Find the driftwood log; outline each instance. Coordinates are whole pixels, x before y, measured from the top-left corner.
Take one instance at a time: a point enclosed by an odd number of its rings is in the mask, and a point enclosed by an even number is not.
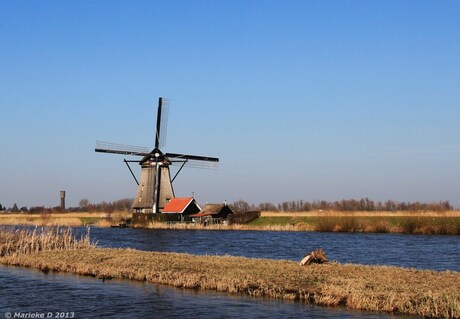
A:
[[[312,263],[318,263],[320,264],[329,262],[323,249],[318,249],[313,251],[308,254],[306,254],[300,263],[300,265],[308,265]]]

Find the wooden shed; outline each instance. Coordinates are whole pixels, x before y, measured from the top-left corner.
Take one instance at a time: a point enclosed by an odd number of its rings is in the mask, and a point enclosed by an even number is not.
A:
[[[206,204],[202,210],[198,213],[189,216],[196,222],[201,223],[211,224],[220,223],[224,222],[227,218],[229,214],[233,214],[233,212],[229,206],[225,204]]]

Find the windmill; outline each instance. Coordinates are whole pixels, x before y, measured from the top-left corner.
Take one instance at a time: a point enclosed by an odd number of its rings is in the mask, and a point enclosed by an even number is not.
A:
[[[110,153],[137,156],[143,157],[139,160],[124,160],[138,186],[137,192],[132,206],[135,211],[139,213],[159,213],[174,195],[172,183],[184,166],[190,166],[207,168],[216,166],[219,160],[218,158],[174,153],[163,153],[160,149],[165,143],[167,118],[169,107],[169,101],[160,97],[158,104],[154,149],[150,151],[145,147],[131,146],[97,141],[95,151],[97,152]],[[137,162],[141,166],[140,181],[138,181],[129,164],[131,162]],[[172,179],[170,173],[170,165],[179,165],[180,167]]]

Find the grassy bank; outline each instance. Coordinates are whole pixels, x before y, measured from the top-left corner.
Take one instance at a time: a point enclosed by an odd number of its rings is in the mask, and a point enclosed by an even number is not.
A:
[[[185,288],[213,290],[234,293],[294,300],[328,306],[342,305],[354,309],[414,314],[427,317],[456,318],[460,317],[460,274],[455,272],[440,272],[386,267],[332,264],[300,266],[296,262],[224,256],[200,256],[172,253],[145,252],[128,249],[92,249],[57,251],[43,251],[31,254],[13,255],[0,258],[0,263],[37,268],[46,271],[61,271],[107,279],[116,278],[145,281]]]

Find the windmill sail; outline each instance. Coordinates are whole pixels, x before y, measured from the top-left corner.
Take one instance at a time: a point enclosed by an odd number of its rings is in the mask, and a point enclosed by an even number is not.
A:
[[[166,152],[165,157],[171,158],[184,159],[199,161],[218,162],[219,160],[218,158],[212,157],[201,156],[191,155],[182,154],[172,153],[167,153]]]
[[[171,159],[170,161],[172,166],[183,166],[192,168],[207,169],[214,170],[218,169],[220,163],[216,162],[199,161],[191,160],[179,160]]]
[[[98,152],[140,156],[143,158],[139,161],[141,168],[141,174],[137,192],[133,203],[133,207],[137,212],[148,213],[160,213],[169,200],[174,197],[174,192],[171,179],[169,165],[174,164],[181,165],[181,170],[184,166],[204,168],[216,168],[220,159],[213,157],[192,155],[176,153],[165,153],[161,152],[160,147],[165,145],[169,107],[169,99],[164,99],[160,97],[158,103],[157,117],[154,142],[154,149],[150,151],[145,147],[117,144],[97,141],[95,151]]]
[[[168,125],[169,108],[170,104],[169,99],[164,99],[163,97],[162,102],[162,107],[160,123],[159,148],[160,147],[165,147],[166,145],[167,129]]]
[[[130,155],[145,156],[149,154],[149,149],[145,147],[128,145],[119,144],[107,142],[99,141],[96,142],[95,152],[112,153],[117,154]]]
[[[159,100],[157,114],[157,121],[155,135],[155,148],[157,149],[160,147],[164,146],[166,139],[167,122],[169,111],[169,99],[164,99],[160,97]]]

